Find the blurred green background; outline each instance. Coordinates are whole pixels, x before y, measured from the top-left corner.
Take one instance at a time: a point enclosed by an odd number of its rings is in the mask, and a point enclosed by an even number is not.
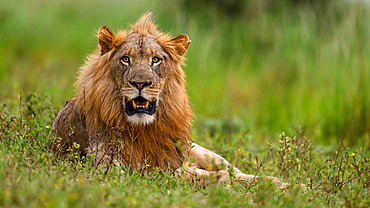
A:
[[[347,145],[370,147],[370,13],[370,4],[365,1],[263,0],[199,0],[166,0],[162,1],[150,0],[138,0],[134,1],[112,0],[103,1],[91,0],[74,1],[70,0],[49,1],[45,0],[2,0],[0,6],[0,102],[8,103],[17,110],[19,94],[26,95],[34,92],[48,97],[56,109],[60,109],[64,102],[74,96],[74,84],[79,66],[83,64],[87,54],[91,53],[97,45],[96,33],[100,26],[107,25],[113,30],[128,28],[130,23],[134,23],[144,12],[151,11],[155,12],[155,21],[163,31],[169,31],[174,35],[185,32],[193,41],[186,55],[188,59],[184,68],[187,75],[188,91],[195,114],[194,129],[194,140],[201,143],[212,143],[222,137],[222,145],[242,139],[249,140],[249,146],[255,146],[268,141],[277,141],[279,133],[286,132],[303,131],[310,139],[323,146],[335,146],[344,134],[348,125],[352,121],[345,139]]]

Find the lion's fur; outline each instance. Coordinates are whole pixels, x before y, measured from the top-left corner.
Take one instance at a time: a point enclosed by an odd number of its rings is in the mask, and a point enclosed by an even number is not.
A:
[[[85,124],[89,137],[96,137],[106,143],[118,137],[123,147],[120,154],[124,162],[135,168],[145,163],[155,167],[176,169],[182,165],[185,156],[190,149],[191,133],[192,111],[185,88],[185,76],[181,66],[183,58],[190,41],[186,45],[178,43],[179,39],[186,38],[180,35],[173,39],[167,34],[158,31],[149,14],[145,14],[132,27],[130,31],[119,31],[116,35],[106,31],[99,31],[99,37],[103,37],[101,43],[99,38],[100,49],[92,53],[81,68],[76,85],[76,105],[78,109],[73,112],[81,114],[81,119]],[[160,94],[154,122],[145,126],[133,124],[127,121],[124,107],[122,103],[122,97],[113,78],[111,57],[119,46],[127,41],[133,33],[143,36],[153,36],[170,57],[166,64],[168,72],[166,82]],[[67,126],[75,124],[55,124],[55,133],[69,130]],[[111,45],[105,45],[104,39],[110,41]],[[79,143],[90,142],[85,139]],[[108,50],[102,49],[106,46]],[[65,140],[69,138],[61,138]]]

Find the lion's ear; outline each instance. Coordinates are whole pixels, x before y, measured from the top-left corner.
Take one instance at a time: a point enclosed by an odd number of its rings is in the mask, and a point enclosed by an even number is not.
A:
[[[182,56],[185,55],[185,54],[188,49],[191,42],[191,41],[188,36],[184,34],[180,34],[170,40],[169,42],[175,49],[178,55]]]
[[[115,34],[106,26],[104,25],[99,29],[98,34],[99,43],[101,51],[101,55],[102,55],[110,51],[113,47],[113,43],[115,38]]]
[[[185,34],[180,34],[173,38],[169,41],[171,45],[173,45],[177,53],[181,56],[185,55],[186,52],[191,42],[192,41],[188,39],[190,38]]]

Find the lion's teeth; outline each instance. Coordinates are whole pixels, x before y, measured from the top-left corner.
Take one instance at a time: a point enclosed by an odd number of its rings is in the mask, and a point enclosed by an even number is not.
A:
[[[133,101],[135,100],[132,100],[132,103],[135,110],[137,108],[137,104]]]
[[[145,105],[145,108],[148,108],[149,104],[149,101],[147,101]]]

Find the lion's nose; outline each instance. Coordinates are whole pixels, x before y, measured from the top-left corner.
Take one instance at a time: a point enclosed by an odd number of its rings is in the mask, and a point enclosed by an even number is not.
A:
[[[140,91],[144,88],[148,86],[151,86],[152,84],[152,82],[138,82],[130,81],[129,83],[133,86],[135,87]]]

